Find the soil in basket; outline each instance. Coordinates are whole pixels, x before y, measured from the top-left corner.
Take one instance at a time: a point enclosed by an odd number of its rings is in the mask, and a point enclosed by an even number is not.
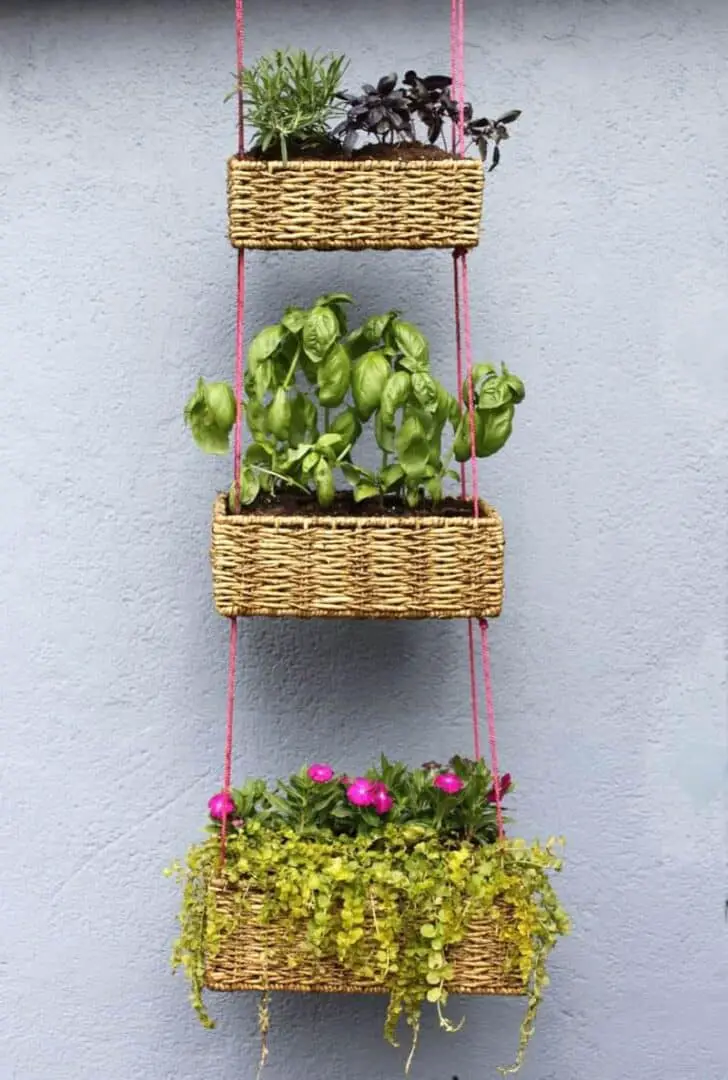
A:
[[[243,514],[295,516],[307,515],[316,516],[337,516],[370,517],[374,516],[397,517],[428,517],[461,518],[473,516],[472,503],[466,500],[450,497],[444,499],[436,507],[429,503],[412,510],[396,498],[370,499],[357,503],[350,492],[336,493],[334,504],[324,511],[315,499],[308,495],[288,494],[275,497],[266,494],[259,497],[251,506],[242,508]],[[229,501],[228,512],[233,512]]]
[[[376,144],[363,146],[347,156],[338,142],[333,142],[301,147],[289,146],[289,160],[353,160],[357,161],[370,160],[399,160],[403,161],[424,160],[444,160],[455,157],[440,147],[420,143],[386,144]],[[264,153],[254,147],[246,156],[249,160],[280,160],[280,148],[274,146]]]

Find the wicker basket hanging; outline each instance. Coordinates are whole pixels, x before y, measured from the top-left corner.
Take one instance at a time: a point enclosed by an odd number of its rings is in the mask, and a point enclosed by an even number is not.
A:
[[[232,157],[228,165],[228,208],[230,241],[235,248],[322,250],[470,248],[478,245],[484,186],[483,164],[477,159],[458,159],[293,161],[284,166],[281,162],[262,162]]]
[[[218,879],[211,884],[211,899],[219,913],[235,918],[234,928],[224,935],[212,955],[206,959],[205,986],[213,991],[241,991],[264,990],[336,993],[388,993],[388,987],[382,983],[355,977],[333,959],[314,957],[306,946],[305,933],[293,940],[283,927],[274,922],[262,923],[256,916],[262,905],[262,898],[248,896],[249,905],[244,916],[239,913],[235,888]],[[497,922],[487,914],[471,920],[465,939],[454,949],[451,960],[455,972],[447,987],[449,992],[470,995],[524,995],[527,989],[518,971],[517,958],[509,953],[511,947],[499,938]]]
[[[223,616],[263,616],[406,619],[443,618],[491,618],[500,615],[503,595],[504,538],[502,521],[497,512],[482,501],[480,518],[424,516],[383,517],[291,516],[244,512],[232,515],[228,510],[226,496],[219,496],[214,506],[211,552],[215,605]]]

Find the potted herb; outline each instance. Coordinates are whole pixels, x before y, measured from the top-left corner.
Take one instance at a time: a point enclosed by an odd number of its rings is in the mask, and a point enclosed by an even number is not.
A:
[[[204,990],[296,990],[310,992],[376,992],[389,994],[384,1034],[394,1044],[398,1021],[403,1014],[416,1037],[422,1004],[435,1003],[443,1028],[456,1030],[443,1013],[451,993],[527,995],[528,1000],[516,1064],[520,1064],[546,980],[546,956],[569,924],[551,885],[550,872],[561,869],[554,840],[543,846],[497,836],[493,778],[484,762],[455,757],[445,766],[432,762],[414,769],[385,760],[361,778],[336,774],[328,764],[314,764],[276,785],[253,779],[239,790],[212,797],[208,840],[191,848],[184,867],[175,868],[184,886],[179,935],[173,953],[173,965],[183,967],[191,982],[191,999],[204,1024],[212,1026],[202,998]],[[222,816],[226,817],[226,859],[221,867],[219,834]],[[501,793],[510,791],[510,776],[501,777]]]
[[[244,409],[250,440],[242,464],[240,491],[218,497],[214,515],[212,553],[215,602],[222,615],[247,614],[402,618],[496,616],[502,604],[504,543],[502,521],[491,507],[447,495],[447,486],[460,477],[454,466],[472,456],[487,457],[501,449],[511,434],[515,409],[526,393],[522,381],[505,367],[480,364],[473,369],[473,434],[470,423],[470,386],[467,378],[455,397],[431,374],[428,342],[421,331],[394,312],[373,316],[351,331],[347,320],[348,294],[332,293],[319,297],[311,308],[288,307],[278,323],[263,328],[252,341],[247,352]],[[196,443],[206,452],[225,453],[236,416],[235,396],[228,384],[199,382],[184,411]],[[379,447],[380,463],[373,469],[367,462],[371,441]]]
[[[229,231],[233,246],[249,248],[316,249],[470,248],[478,244],[483,190],[483,163],[492,171],[500,161],[500,147],[521,111],[512,110],[495,119],[475,115],[471,103],[463,104],[464,152],[474,148],[481,160],[455,154],[455,133],[461,118],[460,104],[451,97],[451,78],[440,75],[421,76],[410,69],[401,80],[394,72],[354,93],[341,89],[347,62],[345,56],[308,54],[302,51],[276,50],[243,71],[240,84],[249,124],[256,133],[248,154],[230,159],[228,173]]]

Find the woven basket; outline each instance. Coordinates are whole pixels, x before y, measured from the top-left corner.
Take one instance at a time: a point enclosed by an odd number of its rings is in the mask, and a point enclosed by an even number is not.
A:
[[[264,616],[401,619],[491,617],[500,615],[503,593],[504,539],[502,520],[495,510],[481,502],[481,517],[396,516],[390,517],[281,516],[249,513],[229,514],[225,495],[218,497],[214,507],[211,550],[214,597],[218,612],[225,616]]]
[[[479,160],[469,159],[294,161],[289,163],[252,161],[234,157],[229,160],[227,177],[229,238],[235,248],[325,250],[456,248],[471,248],[478,245],[484,186],[483,166]]]
[[[244,918],[237,914],[236,890],[219,879],[209,886],[217,911],[235,918],[235,927],[224,936],[214,955],[206,960],[205,987],[217,991],[242,991],[265,990],[336,993],[388,993],[388,986],[373,980],[355,978],[334,960],[313,957],[307,948],[304,933],[294,940],[276,922],[263,924],[256,916],[262,905],[262,898],[251,897],[250,911]],[[508,944],[499,939],[497,922],[487,915],[471,920],[465,939],[453,951],[450,960],[454,969],[453,979],[447,983],[448,992],[471,995],[523,995],[526,989]]]

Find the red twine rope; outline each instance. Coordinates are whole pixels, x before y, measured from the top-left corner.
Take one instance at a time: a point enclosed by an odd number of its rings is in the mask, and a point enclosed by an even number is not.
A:
[[[239,248],[237,263],[235,354],[235,392],[237,411],[234,433],[233,468],[233,505],[236,512],[240,510],[240,492],[242,447],[244,360],[245,298],[245,251]],[[238,620],[234,616],[230,622],[226,722],[223,780],[223,792],[229,796],[231,792],[236,677],[238,642]],[[238,151],[241,158],[244,153],[244,109],[241,79],[244,66],[245,23],[244,16],[244,0],[236,0],[236,46],[238,93]],[[221,825],[221,861],[225,861],[228,829],[228,800],[224,801]]]
[[[475,422],[471,315],[467,253],[463,250],[455,250],[453,278],[456,350],[457,394],[461,395],[463,383],[463,350],[467,378],[471,452],[471,493],[473,504],[473,516],[478,519],[480,512]],[[460,106],[457,125],[457,139],[453,136],[453,142],[460,157],[465,155],[465,69],[464,50],[465,0],[451,0],[450,30],[451,68],[454,95]],[[499,838],[504,836],[501,783],[498,756],[487,622],[479,619],[481,663],[485,693],[486,713],[498,832]],[[480,729],[475,661],[474,624],[471,618],[468,622],[468,644],[474,757],[480,759]],[[461,468],[461,493],[466,496],[465,464]]]

